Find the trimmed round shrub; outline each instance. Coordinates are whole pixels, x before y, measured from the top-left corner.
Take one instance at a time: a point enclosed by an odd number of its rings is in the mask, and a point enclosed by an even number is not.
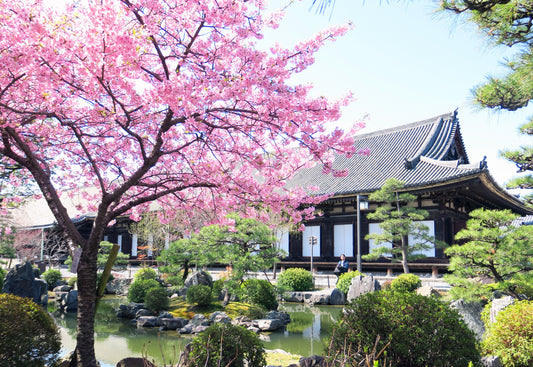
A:
[[[312,273],[302,268],[289,268],[282,272],[278,277],[277,283],[278,287],[292,291],[308,291],[313,289],[313,278]]]
[[[368,353],[374,349],[378,352],[385,348],[387,359],[393,366],[423,367],[427,366],[456,367],[467,367],[471,361],[475,367],[480,364],[480,357],[476,344],[474,333],[470,331],[458,313],[440,300],[419,295],[415,293],[389,292],[380,291],[366,294],[353,301],[345,308],[342,318],[334,328],[332,334],[327,352],[331,359],[341,356],[347,359],[346,365],[355,365],[364,360]]]
[[[61,340],[59,331],[50,315],[41,307],[29,299],[9,294],[0,294],[0,366],[29,367],[49,365],[56,359],[61,347]]]
[[[276,294],[274,286],[266,280],[262,279],[247,279],[241,286],[240,293],[240,297],[243,302],[256,305],[261,306],[269,310],[276,310],[278,306],[278,303],[276,299]]]
[[[206,330],[193,339],[188,357],[188,362],[187,366],[194,367],[216,367],[221,366],[242,367],[247,366],[262,367],[266,365],[265,355],[265,351],[261,341],[257,335],[243,327],[231,324],[215,323],[207,328]]]
[[[199,284],[190,286],[187,290],[186,297],[187,302],[195,304],[199,306],[206,306],[210,304],[212,300],[212,291],[210,287],[206,285]]]
[[[132,283],[129,288],[128,295],[128,300],[131,302],[140,303],[144,303],[146,295],[149,289],[154,288],[162,288],[162,286],[159,282],[154,279],[148,279],[144,280],[137,280]]]
[[[155,311],[166,310],[169,308],[170,300],[167,291],[162,287],[155,287],[149,289],[146,293],[144,302],[146,307],[151,310]]]
[[[362,275],[364,276],[364,274],[363,274],[358,271],[348,271],[348,272],[341,274],[338,279],[336,286],[340,291],[346,294],[347,294],[351,285],[352,278]]]
[[[533,301],[529,300],[524,300],[513,304],[500,311],[496,317],[496,321],[487,325],[487,330],[485,335],[485,339],[482,343],[482,350],[485,355],[498,355],[504,367],[510,367],[533,366]]]
[[[401,292],[413,292],[422,285],[421,281],[419,277],[413,274],[408,273],[406,274],[402,274],[392,280],[390,288],[392,291]]]
[[[50,290],[52,290],[55,284],[62,279],[62,276],[60,271],[56,269],[49,269],[47,270],[41,274],[42,279],[43,279],[47,282],[49,291]]]
[[[152,268],[141,268],[141,269],[137,271],[134,275],[134,281],[141,280],[154,279],[154,281],[157,277],[157,271]]]

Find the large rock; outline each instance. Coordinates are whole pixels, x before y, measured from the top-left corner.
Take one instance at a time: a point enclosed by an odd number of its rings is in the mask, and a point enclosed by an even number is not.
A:
[[[266,318],[269,319],[278,319],[282,321],[284,323],[282,324],[287,324],[291,322],[290,316],[287,312],[283,311],[279,311],[271,310],[266,314]]]
[[[215,311],[209,315],[209,320],[210,324],[215,323],[222,323],[227,324],[231,323],[231,319],[225,312],[219,311]]]
[[[191,286],[200,284],[209,286],[211,289],[213,286],[213,282],[212,278],[210,274],[204,271],[199,271],[194,273],[189,277],[187,279],[185,282],[184,287],[188,289]]]
[[[341,291],[337,288],[334,288],[331,293],[329,301],[330,306],[331,305],[344,305],[346,302],[346,295]]]
[[[67,312],[76,311],[78,307],[78,291],[76,290],[70,290],[72,291],[61,293],[57,293],[58,297],[59,308],[62,310]]]
[[[131,303],[128,305],[121,304],[118,311],[116,316],[120,318],[135,319],[136,315],[139,310],[144,309],[144,304],[140,303]]]
[[[126,296],[128,293],[129,287],[131,283],[131,279],[121,278],[116,278],[107,282],[105,289],[105,292],[109,294],[113,294],[122,296]]]
[[[161,318],[160,320],[162,324],[162,326],[164,326],[166,330],[177,330],[182,328],[186,325],[188,324],[189,320],[188,320],[184,318],[179,317],[175,318]]]
[[[490,311],[490,322],[492,323],[496,321],[496,318],[499,312],[506,308],[507,306],[512,305],[515,301],[516,300],[512,297],[510,296],[506,296],[501,298],[495,299],[492,302],[492,303]]]
[[[502,367],[501,361],[500,361],[499,357],[495,356],[487,356],[481,358],[481,363],[486,367]]]
[[[148,360],[144,358],[139,358],[130,357],[120,360],[116,365],[116,367],[157,367],[153,363]]]
[[[278,319],[259,319],[254,322],[257,323],[257,327],[262,331],[274,331],[279,329],[284,326],[284,322],[282,320]]]
[[[7,274],[4,280],[4,285],[2,289],[3,293],[13,294],[18,296],[32,299],[35,303],[46,306],[48,302],[48,287],[46,281],[36,278],[32,266],[28,261],[26,263],[17,265]]]
[[[352,278],[351,284],[347,296],[347,301],[349,302],[359,297],[364,294],[377,291],[381,289],[380,282],[371,275],[361,276],[362,275]]]
[[[299,303],[303,302],[304,298],[303,293],[301,292],[285,292],[283,295],[284,300],[287,302],[299,302]]]
[[[314,356],[300,358],[299,362],[299,366],[302,367],[325,367],[327,366],[327,362],[325,358],[321,356],[314,355]]]
[[[463,319],[469,329],[474,332],[475,336],[478,341],[482,340],[485,329],[484,324],[481,320],[481,313],[484,307],[478,302],[466,302],[463,300],[458,300],[451,303],[450,307],[456,310]]]
[[[325,290],[326,291],[322,291],[312,292],[309,297],[310,298],[305,298],[303,302],[314,305],[318,304],[319,305],[325,305],[329,304],[330,300],[331,291]]]
[[[163,325],[162,320],[155,316],[143,316],[138,318],[137,319],[137,327],[158,327]]]

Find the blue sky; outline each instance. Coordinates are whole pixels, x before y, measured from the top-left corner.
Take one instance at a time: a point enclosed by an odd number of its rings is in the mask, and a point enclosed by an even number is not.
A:
[[[268,32],[265,40],[278,42],[283,46],[290,46],[299,41],[309,38],[318,31],[330,25],[351,21],[355,27],[343,38],[323,48],[316,57],[316,63],[296,79],[301,82],[312,82],[318,95],[338,97],[352,90],[357,100],[343,111],[342,126],[348,126],[365,114],[369,117],[364,133],[425,119],[458,109],[461,130],[471,163],[481,161],[486,155],[489,170],[500,186],[516,175],[516,165],[499,157],[499,151],[529,144],[528,137],[518,135],[518,128],[533,111],[531,106],[517,112],[481,110],[473,105],[471,89],[485,80],[486,76],[504,73],[501,62],[514,53],[515,49],[502,46],[494,47],[469,23],[447,13],[436,13],[437,3],[432,1],[402,0],[337,0],[333,12],[321,15],[310,9],[311,0],[295,1],[286,11],[286,16],[277,30]],[[269,0],[271,9],[283,7],[290,0]]]

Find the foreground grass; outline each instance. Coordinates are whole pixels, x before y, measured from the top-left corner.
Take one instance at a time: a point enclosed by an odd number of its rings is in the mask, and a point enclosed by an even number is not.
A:
[[[299,365],[299,361],[302,356],[298,355],[291,354],[287,352],[280,350],[267,350],[266,359],[267,365],[282,366],[288,366],[292,364]]]

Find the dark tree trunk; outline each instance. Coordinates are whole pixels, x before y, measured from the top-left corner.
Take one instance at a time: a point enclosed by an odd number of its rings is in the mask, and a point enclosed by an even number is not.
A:
[[[78,277],[77,281],[78,285],[78,302],[77,325],[77,345],[76,350],[78,367],[96,367],[96,361],[94,345],[94,329],[95,313],[96,291],[96,273],[97,269],[96,260],[96,251],[83,251],[80,261],[77,273]]]
[[[401,247],[402,253],[402,261],[401,261],[404,273],[406,274],[409,273],[408,260],[408,247],[407,249],[408,243],[408,237],[404,235],[403,237],[402,235],[402,249]]]

